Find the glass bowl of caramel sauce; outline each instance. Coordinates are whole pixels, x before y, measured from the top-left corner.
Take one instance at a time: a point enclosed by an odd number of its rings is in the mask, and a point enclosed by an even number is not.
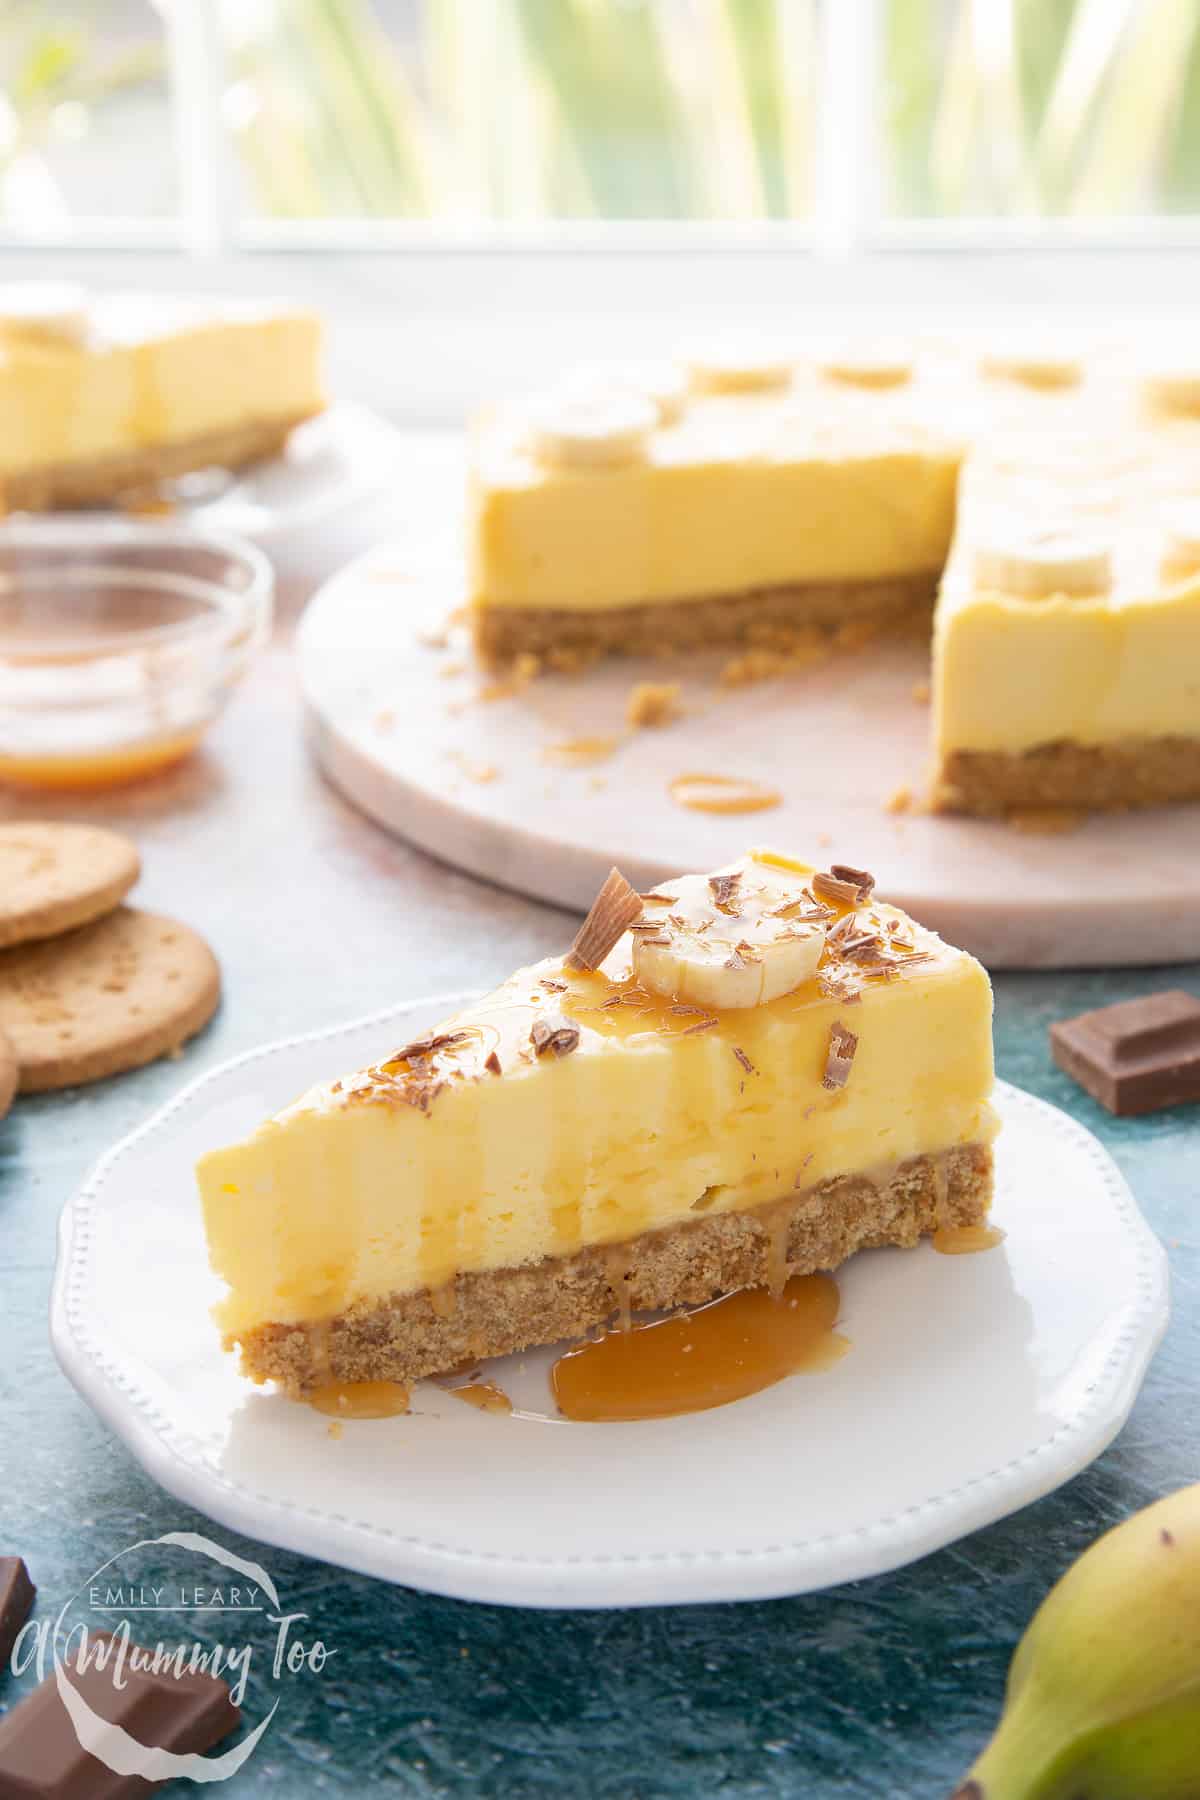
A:
[[[274,584],[271,566],[260,550],[235,538],[200,528],[80,517],[49,520],[15,520],[0,527],[0,784],[35,789],[80,789],[118,785],[156,773],[189,754],[221,710],[270,631]]]

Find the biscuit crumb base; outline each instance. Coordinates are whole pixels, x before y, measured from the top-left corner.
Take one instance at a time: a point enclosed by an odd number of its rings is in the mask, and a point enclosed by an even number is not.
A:
[[[548,657],[568,652],[595,654],[654,654],[740,644],[787,649],[794,632],[813,625],[831,627],[843,635],[846,649],[868,620],[888,624],[919,612],[927,624],[940,577],[940,569],[883,580],[800,583],[727,595],[598,608],[561,608],[476,604],[472,613],[475,648],[483,662],[504,664],[523,654]]]
[[[1200,800],[1200,737],[1175,736],[1134,739],[1098,746],[1067,742],[1048,744],[1017,753],[959,750],[943,758],[934,792],[934,810],[988,817],[1038,809],[1120,810]]]

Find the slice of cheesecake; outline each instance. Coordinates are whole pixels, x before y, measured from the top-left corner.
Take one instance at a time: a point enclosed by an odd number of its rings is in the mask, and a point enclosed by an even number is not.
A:
[[[320,321],[302,309],[257,303],[222,303],[154,296],[114,295],[92,298],[72,284],[22,283],[0,289],[0,507],[7,511],[95,505],[198,469],[239,467],[280,452],[292,429],[321,410]]]
[[[614,871],[569,953],[520,971],[490,995],[363,1070],[313,1089],[242,1143],[207,1154],[198,1171],[212,1265],[226,1285],[217,1323],[251,1375],[299,1393],[330,1380],[412,1380],[485,1357],[579,1335],[616,1312],[694,1304],[748,1284],[780,1286],[788,1274],[833,1269],[863,1246],[913,1245],[940,1226],[980,1223],[992,1194],[991,991],[981,965],[874,897],[870,875],[838,866],[830,874],[761,850],[711,877],[684,877],[639,897]]]
[[[1194,418],[1149,426],[1132,419],[1123,433],[1021,443],[974,456],[963,477],[956,541],[936,614],[933,664],[933,706],[937,804],[945,810],[984,815],[1039,808],[1112,809],[1200,800],[1200,504],[1194,494],[1200,435]]]

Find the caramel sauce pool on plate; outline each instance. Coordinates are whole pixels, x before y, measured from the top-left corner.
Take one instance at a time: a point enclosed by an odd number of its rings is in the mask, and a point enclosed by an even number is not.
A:
[[[690,1312],[606,1332],[600,1338],[568,1350],[554,1365],[551,1384],[559,1410],[570,1420],[593,1422],[661,1418],[711,1409],[758,1392],[799,1371],[813,1371],[829,1367],[846,1353],[850,1342],[835,1330],[840,1301],[838,1287],[830,1275],[793,1276],[775,1299],[766,1288],[743,1289]]]

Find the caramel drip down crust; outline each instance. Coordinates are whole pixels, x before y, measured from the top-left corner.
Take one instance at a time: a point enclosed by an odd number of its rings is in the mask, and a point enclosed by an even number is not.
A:
[[[913,1246],[939,1227],[981,1224],[993,1197],[991,1147],[975,1144],[913,1159],[887,1171],[846,1175],[751,1210],[703,1217],[611,1246],[545,1260],[538,1265],[458,1276],[453,1311],[424,1291],[355,1306],[319,1326],[263,1325],[240,1339],[244,1370],[256,1381],[276,1381],[291,1394],[301,1396],[320,1381],[392,1380],[406,1384],[484,1358],[582,1336],[618,1311],[613,1279],[619,1267],[627,1270],[628,1307],[637,1311],[706,1303],[720,1293],[779,1280],[781,1273],[801,1274],[834,1269],[862,1247]]]

